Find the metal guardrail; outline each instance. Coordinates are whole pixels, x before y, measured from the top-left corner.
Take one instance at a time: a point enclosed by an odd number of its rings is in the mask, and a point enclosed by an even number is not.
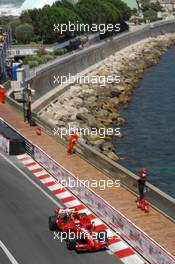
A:
[[[33,159],[34,157],[34,147],[33,143],[21,134],[12,126],[4,120],[1,118],[0,117],[0,122],[2,122],[6,124],[7,126],[8,127],[14,131],[15,131],[15,133],[19,135],[24,141],[25,143],[25,147],[26,153],[32,157]]]

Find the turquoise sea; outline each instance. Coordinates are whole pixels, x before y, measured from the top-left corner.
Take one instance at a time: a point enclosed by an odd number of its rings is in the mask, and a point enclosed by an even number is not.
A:
[[[160,62],[146,71],[134,91],[131,102],[128,109],[120,109],[122,115],[125,119],[126,122],[121,129],[124,134],[124,138],[120,140],[113,139],[113,144],[115,145],[117,153],[119,153],[121,158],[120,163],[132,171],[137,174],[140,167],[146,167],[148,170],[148,180],[157,187],[175,198],[175,46],[167,51],[161,58]]]

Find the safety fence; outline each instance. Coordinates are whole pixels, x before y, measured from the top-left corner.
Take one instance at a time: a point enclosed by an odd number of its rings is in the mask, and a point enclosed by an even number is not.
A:
[[[54,177],[61,182],[76,196],[111,228],[115,231],[133,247],[138,252],[146,259],[152,264],[175,264],[175,258],[156,242],[134,224],[127,218],[92,190],[86,186],[74,175],[54,160],[39,147],[31,142],[29,140],[22,136],[25,141],[27,154],[28,154]],[[4,121],[5,123],[20,135],[19,132]]]

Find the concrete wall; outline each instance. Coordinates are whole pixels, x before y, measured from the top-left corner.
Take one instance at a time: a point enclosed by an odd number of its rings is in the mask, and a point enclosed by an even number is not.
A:
[[[34,101],[38,99],[57,86],[58,84],[54,84],[54,76],[68,75],[70,73],[74,75],[81,71],[82,71],[113,54],[117,51],[130,45],[149,37],[154,37],[163,34],[171,32],[175,32],[175,20],[169,20],[171,21],[158,22],[148,25],[142,27],[138,30],[121,34],[117,36],[110,41],[103,41],[97,44],[92,45],[85,49],[77,51],[72,54],[60,58],[47,66],[47,65],[35,69],[35,73],[33,78],[29,79],[32,88],[36,90],[36,94],[34,98]]]

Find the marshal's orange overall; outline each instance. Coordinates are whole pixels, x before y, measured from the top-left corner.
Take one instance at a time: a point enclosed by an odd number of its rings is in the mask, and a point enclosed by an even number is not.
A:
[[[4,89],[1,85],[0,87],[0,103],[5,103],[5,92],[6,94],[5,87]]]
[[[71,133],[70,137],[69,135],[68,148],[68,153],[71,154],[72,154],[73,150],[73,149],[75,145],[78,140],[78,135],[75,133]]]

